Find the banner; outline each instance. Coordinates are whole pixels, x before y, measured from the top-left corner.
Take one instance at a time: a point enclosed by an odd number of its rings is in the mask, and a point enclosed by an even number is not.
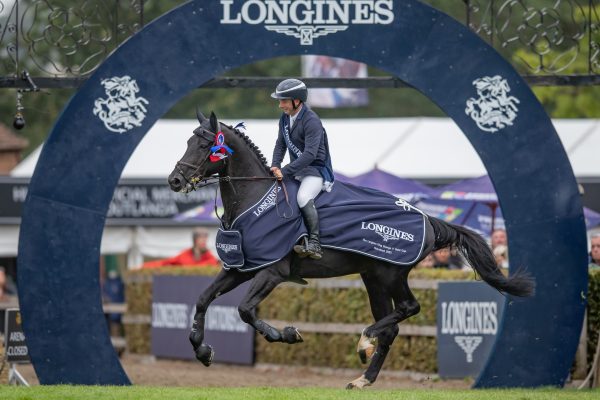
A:
[[[196,225],[200,222],[217,224],[218,220],[213,216],[215,188],[200,188],[187,194],[172,192],[165,179],[128,179],[120,181],[114,191],[113,196],[107,212],[107,225],[180,225],[185,224]],[[0,177],[0,224],[19,224],[23,205],[27,196],[30,179],[24,178]],[[176,218],[183,214],[199,207],[207,210],[203,218],[187,219]]]
[[[368,76],[366,64],[361,63],[341,58],[322,56],[307,55],[302,57],[302,73],[304,77],[319,78],[362,78]],[[312,107],[336,108],[339,107],[356,107],[368,105],[368,93],[367,89],[334,88],[320,89],[309,89],[307,103]]]
[[[473,377],[478,375],[486,362],[495,341],[504,308],[505,297],[484,282],[440,282],[438,288],[437,313],[438,371],[440,378],[461,378],[469,376]]]
[[[191,276],[155,276],[153,282],[151,349],[154,356],[181,359],[195,359],[195,354],[188,338],[192,324],[198,298],[214,279],[213,277]],[[249,365],[254,363],[254,342],[255,330],[239,318],[238,307],[249,288],[249,283],[245,283],[230,292],[220,296],[211,303],[206,314],[205,327],[205,343],[211,345],[216,353],[213,361]]]

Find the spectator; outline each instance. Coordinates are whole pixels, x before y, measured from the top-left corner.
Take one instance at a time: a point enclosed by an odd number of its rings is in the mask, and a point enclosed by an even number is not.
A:
[[[434,264],[434,259],[432,253],[429,253],[426,257],[417,264],[417,268],[421,268],[426,269],[433,268]]]
[[[456,269],[461,269],[460,260],[457,255],[453,255],[450,247],[446,247],[433,252],[434,263],[433,264],[433,268]]]
[[[493,250],[494,257],[498,266],[502,268],[508,268],[508,247],[505,245],[497,245]]]
[[[600,233],[596,233],[591,236],[591,242],[590,261],[589,268],[595,270],[600,269]]]
[[[507,246],[507,235],[505,229],[496,229],[492,232],[491,239],[491,246],[492,250],[496,248],[496,247],[500,245]]]
[[[219,262],[212,253],[208,250],[206,245],[208,237],[208,231],[201,228],[199,228],[193,231],[193,247],[185,250],[176,256],[171,258],[159,260],[150,261],[143,264],[141,268],[156,268],[166,266],[192,266],[199,267],[219,265]]]
[[[9,296],[13,296],[17,294],[16,287],[9,276],[7,275],[4,267],[0,265],[0,300],[5,300]]]

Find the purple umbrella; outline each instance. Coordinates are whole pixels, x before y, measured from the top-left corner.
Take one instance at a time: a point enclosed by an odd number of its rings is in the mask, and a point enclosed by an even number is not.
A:
[[[599,225],[600,225],[600,213],[599,213],[588,208],[584,207],[583,210],[587,229],[590,229]]]
[[[484,175],[476,178],[464,179],[442,187],[437,189],[437,197],[441,199],[452,200],[468,200],[484,204],[488,207],[491,214],[490,234],[494,231],[496,223],[497,214],[499,213],[498,200],[494,187],[488,175]],[[471,213],[477,208],[473,207]],[[471,215],[466,215],[467,220]]]
[[[477,201],[488,202],[497,204],[498,200],[494,187],[488,175],[485,175],[480,177],[468,179],[464,179],[447,185],[437,189],[437,197],[445,199],[472,200]]]
[[[423,198],[435,196],[436,190],[417,181],[396,176],[375,168],[368,172],[352,178],[349,182],[358,186],[368,187],[392,194],[405,200],[412,202]]]
[[[442,187],[437,189],[437,197],[441,199],[458,200],[470,200],[485,204],[490,208],[492,216],[491,232],[494,230],[496,218],[501,217],[501,211],[498,205],[498,198],[492,183],[488,175],[484,175],[476,178],[464,179]],[[600,214],[585,207],[583,208],[587,230],[600,224]]]

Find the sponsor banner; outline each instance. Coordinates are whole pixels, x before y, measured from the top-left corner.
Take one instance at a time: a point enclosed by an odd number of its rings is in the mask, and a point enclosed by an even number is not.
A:
[[[186,221],[175,221],[174,217],[203,204],[212,210],[214,206],[214,190],[207,188],[202,188],[187,194],[172,192],[165,179],[128,179],[120,181],[115,190],[107,214],[107,225],[178,225]],[[23,206],[27,196],[29,179],[25,178],[8,178],[0,178],[0,224],[19,224]],[[197,219],[187,221],[187,223],[196,224],[200,221],[217,223],[217,220],[207,216],[205,221]]]
[[[492,349],[496,336],[504,307],[505,299],[499,292],[482,282],[441,282],[438,287],[437,318],[438,371],[441,378],[461,378],[469,376],[473,377],[479,374],[485,363]]]
[[[30,361],[28,350],[25,340],[25,336],[23,332],[20,309],[7,309],[5,315],[5,341],[4,345],[6,352],[6,361],[9,363],[29,363]]]
[[[262,26],[267,30],[274,33],[297,38],[301,46],[311,46],[318,38],[346,31],[354,25],[390,25],[394,20],[393,0],[362,0],[358,1],[342,0],[301,0],[297,1],[261,0],[220,0],[221,10],[221,16],[220,23],[224,25],[239,25]]]
[[[366,64],[360,63],[350,60],[339,58],[324,56],[307,55],[302,57],[302,72],[304,77],[327,78],[364,78],[368,76],[367,68]],[[310,89],[308,95],[308,104],[313,107],[335,108],[342,107],[356,107],[368,105],[368,89],[340,88],[325,88],[323,89]]]
[[[155,276],[153,282],[151,349],[154,356],[181,359],[195,359],[195,355],[188,338],[192,326],[197,299],[215,278],[210,277],[188,276]],[[238,306],[250,285],[246,283],[219,297],[211,303],[206,314],[204,343],[211,345],[216,353],[213,361],[249,365],[254,363],[254,329],[239,319]]]

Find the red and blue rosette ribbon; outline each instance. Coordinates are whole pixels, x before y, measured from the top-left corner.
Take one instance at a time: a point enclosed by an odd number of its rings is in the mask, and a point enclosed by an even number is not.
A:
[[[232,149],[225,144],[225,140],[223,132],[218,132],[215,137],[215,145],[211,147],[212,153],[209,158],[211,162],[217,162],[226,158],[234,152]]]

